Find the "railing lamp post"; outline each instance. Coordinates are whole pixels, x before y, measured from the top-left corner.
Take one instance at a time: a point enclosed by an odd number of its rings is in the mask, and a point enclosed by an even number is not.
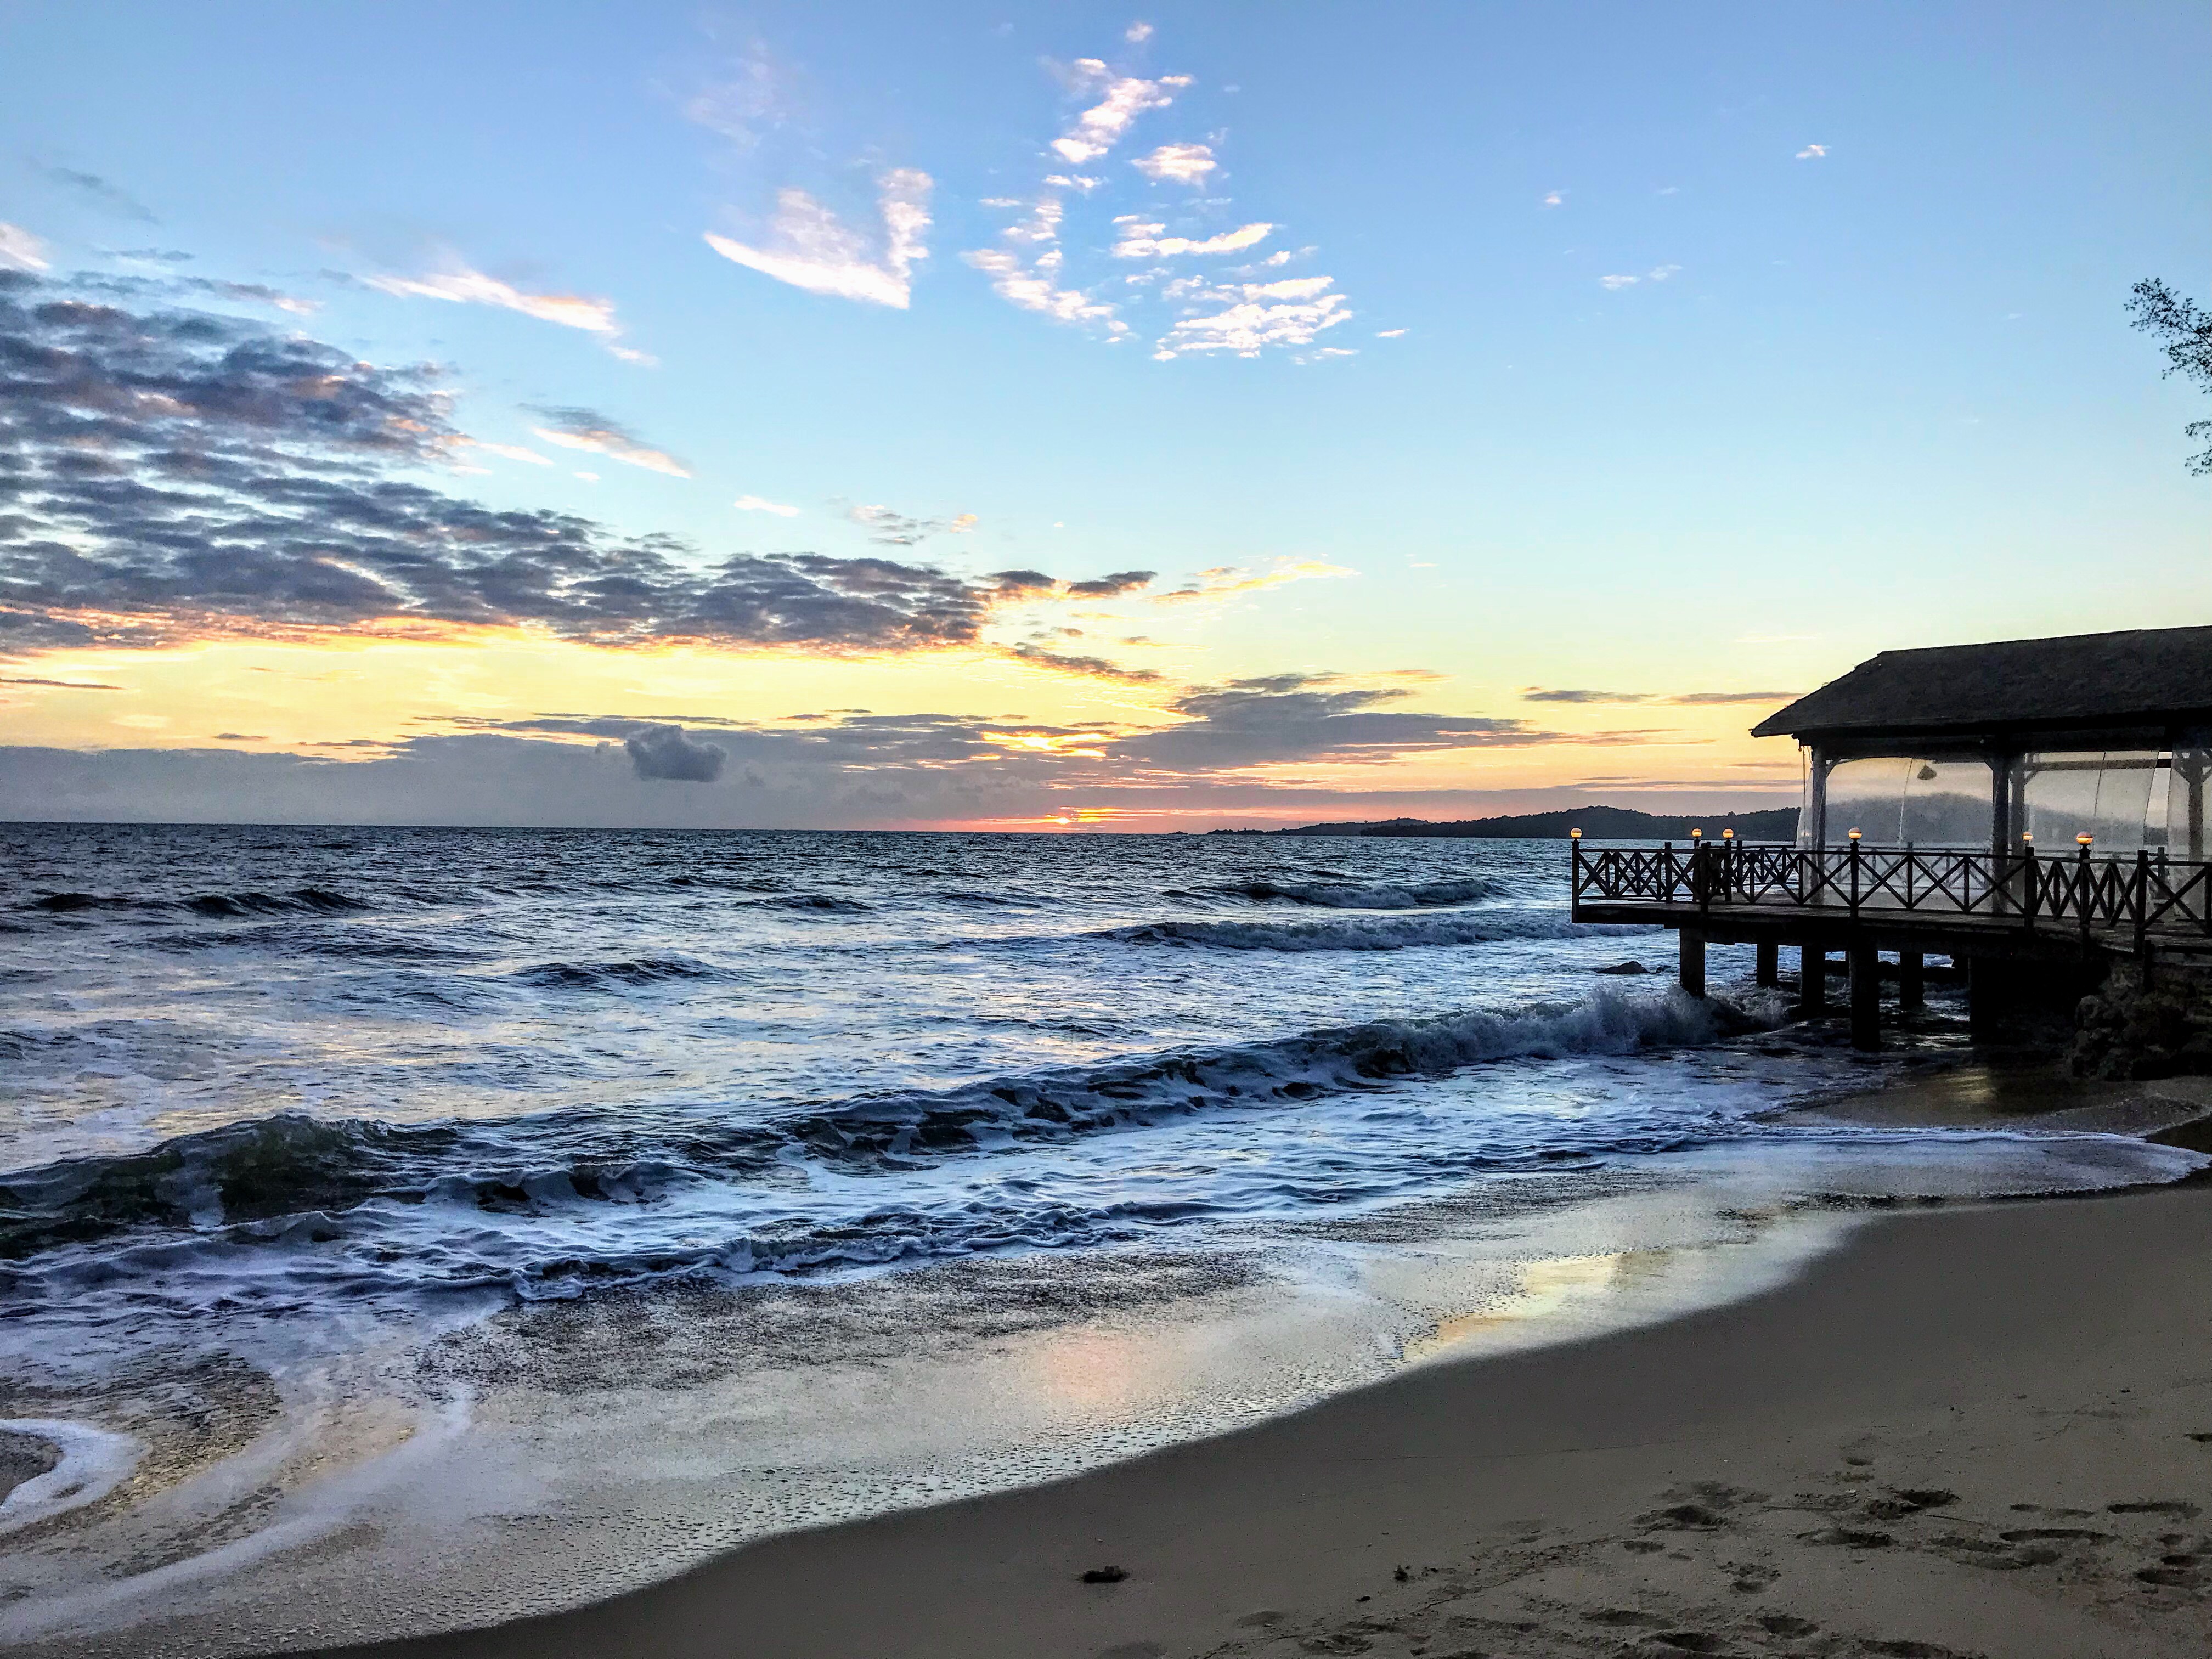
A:
[[[2091,833],[2082,832],[2076,835],[2077,850],[2075,900],[2080,933],[2086,951],[2090,938],[2095,887],[2090,860],[2094,837]]]

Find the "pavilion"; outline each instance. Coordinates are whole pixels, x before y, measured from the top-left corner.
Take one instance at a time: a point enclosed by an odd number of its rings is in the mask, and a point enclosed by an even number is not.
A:
[[[1756,944],[1761,983],[1778,983],[1778,949],[1800,949],[1802,1004],[1822,1008],[1828,954],[1840,949],[1850,963],[1853,1041],[1877,1047],[1880,952],[1895,951],[1903,1005],[1918,1004],[1924,956],[1944,953],[1968,970],[1972,1018],[1983,1027],[2008,1001],[2075,997],[2102,979],[2114,956],[2133,956],[2148,974],[2162,954],[2201,964],[2212,954],[2212,865],[2207,865],[2206,789],[2212,769],[2212,627],[2191,627],[1884,652],[1759,722],[1753,736],[1795,738],[1803,756],[1804,790],[1796,848],[1692,842],[1691,848],[1575,849],[1574,914],[1577,921],[1660,922],[1678,931],[1683,987],[1702,996],[1706,941]]]

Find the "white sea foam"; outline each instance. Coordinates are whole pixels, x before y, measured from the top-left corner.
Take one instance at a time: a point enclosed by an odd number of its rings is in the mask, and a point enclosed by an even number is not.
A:
[[[10,1433],[48,1443],[62,1453],[55,1467],[15,1486],[0,1503],[0,1535],[98,1502],[131,1475],[143,1450],[139,1440],[131,1436],[66,1419],[0,1419],[0,1433]]]

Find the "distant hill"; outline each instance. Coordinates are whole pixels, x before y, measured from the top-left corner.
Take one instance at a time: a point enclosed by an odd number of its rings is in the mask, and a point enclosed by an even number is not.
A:
[[[1215,830],[1207,833],[1311,836],[1381,836],[1516,839],[1523,838],[1565,839],[1577,827],[1592,841],[1685,841],[1692,827],[1701,829],[1709,838],[1718,840],[1723,829],[1733,829],[1740,839],[1764,842],[1793,842],[1796,834],[1797,809],[1794,806],[1743,812],[1718,812],[1674,816],[1650,814],[1638,810],[1595,805],[1556,811],[1439,823],[1413,818],[1314,824],[1279,830]]]

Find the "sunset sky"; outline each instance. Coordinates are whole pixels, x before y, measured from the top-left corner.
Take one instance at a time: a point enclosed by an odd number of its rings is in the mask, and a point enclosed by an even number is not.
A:
[[[2212,25],[2201,4],[1210,4],[1142,12],[1090,6],[15,3],[0,23],[0,817],[1156,830],[1534,810],[1574,802],[1784,804],[1798,786],[1796,751],[1743,732],[1778,702],[1885,647],[2212,621],[2211,491],[2183,465],[2200,404],[2122,310],[2141,276],[2206,294]]]

